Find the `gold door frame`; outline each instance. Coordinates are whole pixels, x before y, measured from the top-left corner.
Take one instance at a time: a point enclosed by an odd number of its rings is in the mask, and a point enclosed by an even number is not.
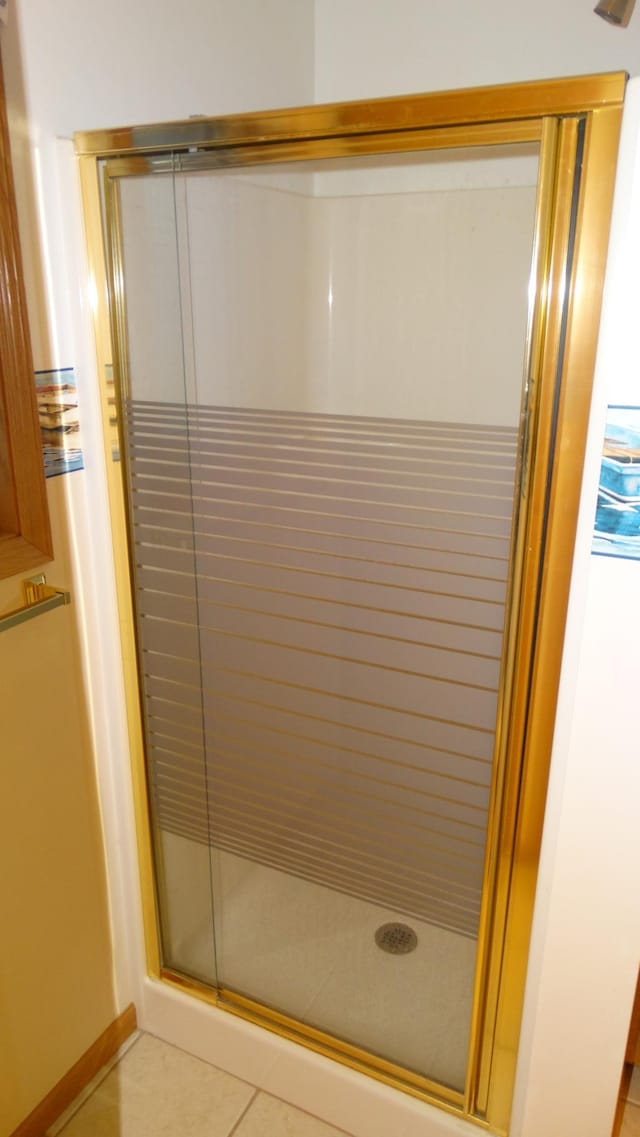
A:
[[[77,134],[76,148],[79,155],[90,263],[97,299],[95,323],[103,412],[143,896],[148,973],[495,1131],[508,1132],[570,580],[622,108],[626,76],[617,74],[284,110]],[[540,142],[540,153],[525,381],[527,413],[521,432],[520,478],[514,516],[516,536],[509,590],[467,1078],[464,1094],[454,1092],[223,989],[214,991],[163,969],[160,962],[128,549],[123,464],[112,461],[117,441],[117,393],[126,383],[123,289],[118,220],[118,178],[135,174],[389,152],[528,142]],[[104,197],[106,240],[103,236],[101,193]]]

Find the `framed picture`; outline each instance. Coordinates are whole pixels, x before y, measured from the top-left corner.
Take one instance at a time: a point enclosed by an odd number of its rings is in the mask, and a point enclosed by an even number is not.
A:
[[[78,408],[76,378],[72,368],[59,370],[35,372],[35,380],[39,419],[43,448],[45,474],[46,478],[84,468],[84,464],[79,432],[80,428]]]
[[[594,554],[635,559],[640,559],[640,406],[610,406],[608,409],[597,503],[592,550]]]

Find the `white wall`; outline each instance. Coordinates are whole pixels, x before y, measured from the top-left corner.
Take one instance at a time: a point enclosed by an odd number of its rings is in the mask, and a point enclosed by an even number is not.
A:
[[[115,943],[118,1010],[140,995],[143,967],[135,851],[114,580],[109,556],[110,533],[88,283],[78,188],[71,142],[60,141],[78,130],[183,117],[193,113],[213,114],[313,101],[313,0],[193,0],[187,5],[139,0],[134,4],[116,0],[108,6],[75,0],[14,0],[9,6],[9,26],[2,32],[2,51],[35,368],[76,367],[86,471],[55,480],[50,490],[73,561],[68,573],[50,575],[60,587],[71,585],[84,649],[84,681],[94,740],[109,865],[111,912]]]
[[[640,297],[638,218],[640,214],[640,158],[632,135],[639,108],[629,105],[625,184],[620,185],[617,207],[618,250],[612,262],[594,405],[557,722],[513,1123],[513,1137],[557,1137],[558,1133],[602,1137],[610,1132],[640,949],[640,905],[636,897],[640,861],[638,751],[631,711],[636,700],[634,651],[639,573],[637,564],[589,557],[606,402],[640,402],[637,308]],[[640,12],[626,30],[612,28],[593,14],[591,0],[542,0],[515,4],[510,0],[462,0],[454,5],[423,4],[420,0],[316,0],[316,98],[325,101],[621,69],[640,74]]]
[[[145,0],[114,0],[107,4],[68,0],[53,4],[40,0],[16,0],[10,6],[12,19],[19,19],[31,126],[46,133],[70,136],[74,131],[185,118],[197,114],[216,115],[313,101],[313,6],[310,0],[195,0],[183,4]]]
[[[640,74],[640,22],[637,14],[627,29],[615,28],[593,14],[594,0],[457,0],[453,3],[428,3],[418,0],[316,0],[316,102],[320,102],[503,83],[617,70]]]

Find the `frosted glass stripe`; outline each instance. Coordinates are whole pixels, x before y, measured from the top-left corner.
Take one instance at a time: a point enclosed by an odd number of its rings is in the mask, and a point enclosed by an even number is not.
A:
[[[317,733],[326,737],[330,745],[340,744],[343,738],[349,741],[373,738],[381,745],[388,744],[395,750],[411,747],[412,754],[419,753],[422,748],[462,756],[465,761],[473,760],[490,762],[493,750],[493,739],[489,732],[467,730],[454,724],[448,728],[429,715],[404,715],[386,707],[369,707],[365,717],[357,701],[345,696],[334,696],[293,683],[285,684],[245,672],[242,685],[238,684],[236,675],[221,666],[208,668],[203,676],[197,657],[189,659],[155,653],[144,654],[143,665],[146,690],[155,691],[159,682],[175,683],[189,689],[199,705],[202,698],[208,710],[220,698],[232,701],[245,708],[247,714],[253,716],[255,710],[270,711],[298,722],[312,723]]]
[[[164,829],[472,936],[477,931],[496,712],[518,432],[504,428],[137,402],[126,407],[132,529],[150,783],[155,822]]]

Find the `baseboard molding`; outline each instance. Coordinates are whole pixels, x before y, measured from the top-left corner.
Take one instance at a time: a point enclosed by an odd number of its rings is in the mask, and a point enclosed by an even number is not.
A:
[[[640,975],[637,983],[630,1023],[625,1061],[633,1065],[640,1065]]]
[[[60,1080],[46,1096],[12,1133],[9,1137],[44,1137],[45,1132],[69,1106],[108,1061],[115,1055],[119,1048],[137,1028],[137,1018],[135,1006],[131,1003],[107,1028]]]

